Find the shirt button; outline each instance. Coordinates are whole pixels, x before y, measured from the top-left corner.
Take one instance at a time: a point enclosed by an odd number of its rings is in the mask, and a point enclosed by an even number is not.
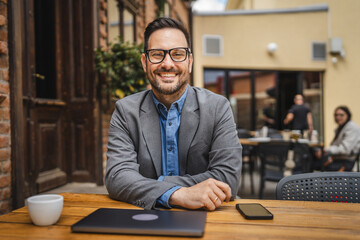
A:
[[[172,122],[169,122],[169,126],[173,125],[172,124]]]
[[[172,151],[172,147],[170,147],[169,146],[168,151]]]

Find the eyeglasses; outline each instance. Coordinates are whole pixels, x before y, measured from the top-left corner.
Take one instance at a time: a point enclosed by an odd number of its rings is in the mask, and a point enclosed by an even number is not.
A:
[[[146,50],[145,53],[151,63],[157,64],[162,62],[165,58],[166,54],[168,53],[173,61],[176,62],[182,62],[186,60],[188,54],[191,53],[189,48],[185,48],[179,47],[180,48],[175,48],[167,50],[159,49],[154,49]]]

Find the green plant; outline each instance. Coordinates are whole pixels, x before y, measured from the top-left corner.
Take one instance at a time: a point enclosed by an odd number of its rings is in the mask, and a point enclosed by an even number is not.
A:
[[[121,98],[146,89],[148,82],[141,63],[141,58],[143,46],[142,44],[137,45],[127,42],[125,43],[120,40],[115,43],[110,43],[107,48],[99,48],[95,49],[95,61],[96,69],[106,76],[107,79],[106,84],[106,89],[109,90],[112,96],[117,98]]]

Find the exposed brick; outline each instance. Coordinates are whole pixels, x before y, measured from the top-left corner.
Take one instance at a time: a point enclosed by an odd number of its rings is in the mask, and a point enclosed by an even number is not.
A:
[[[7,81],[9,81],[9,71],[7,70],[2,70],[1,73],[2,80]]]
[[[8,31],[6,29],[0,28],[0,41],[3,41],[7,42],[8,40]]]
[[[0,149],[0,161],[8,160],[10,157],[10,149],[5,148],[1,148],[3,149]]]
[[[105,25],[100,25],[100,33],[101,37],[107,38],[105,37],[107,37],[107,33],[106,30]]]
[[[10,212],[10,210],[11,206],[9,201],[4,201],[0,203],[0,214],[4,214]]]
[[[11,179],[9,175],[2,175],[4,176],[0,176],[0,188],[7,187],[9,187],[11,182]]]
[[[6,108],[2,110],[1,113],[3,114],[0,115],[3,121],[4,120],[10,120],[10,114],[9,109]]]
[[[6,55],[8,52],[8,46],[7,42],[1,41],[0,42],[0,54]]]
[[[10,124],[8,123],[0,122],[0,134],[9,134],[10,132]]]
[[[8,68],[9,66],[8,58],[5,56],[0,56],[0,68]]]
[[[0,15],[7,17],[7,9],[6,4],[5,6],[2,2],[1,4],[1,0],[0,1]]]
[[[0,104],[1,107],[9,107],[10,101],[9,102],[9,97],[6,97]]]
[[[0,93],[9,93],[9,86],[8,82],[0,82]],[[1,74],[0,76],[2,77]]]
[[[2,169],[3,173],[10,174],[11,172],[11,161],[9,160],[2,163]]]
[[[1,15],[0,16],[0,26],[5,26],[7,24],[7,20],[5,16]]]
[[[103,1],[101,3],[101,8],[103,9],[107,9],[107,2]]]
[[[9,137],[7,136],[0,136],[0,148],[3,147],[8,147],[9,145]]]
[[[9,187],[7,187],[3,189],[2,192],[2,199],[6,200],[11,198],[11,188]]]

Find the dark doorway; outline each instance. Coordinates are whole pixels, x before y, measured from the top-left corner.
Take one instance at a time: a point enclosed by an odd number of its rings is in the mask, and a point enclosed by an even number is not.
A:
[[[15,72],[20,78],[14,77],[16,103],[18,98],[22,98],[22,106],[12,105],[13,110],[17,115],[13,114],[14,118],[23,116],[21,121],[16,121],[16,126],[12,130],[19,141],[13,140],[14,155],[13,168],[16,169],[13,182],[14,190],[14,207],[20,207],[25,197],[46,191],[72,181],[102,183],[101,158],[97,158],[98,154],[95,126],[95,74],[93,60],[94,38],[94,1],[80,0],[23,0],[21,5],[12,0],[11,5],[11,15],[17,19],[12,21],[11,25],[14,48],[12,50],[16,58],[12,66]],[[15,42],[21,40],[21,45]]]

